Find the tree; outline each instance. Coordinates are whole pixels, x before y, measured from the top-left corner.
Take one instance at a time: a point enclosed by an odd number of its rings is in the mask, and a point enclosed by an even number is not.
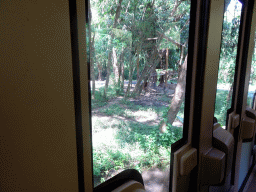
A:
[[[95,51],[94,47],[95,37],[95,31],[93,34],[93,38],[91,38],[92,32],[92,26],[91,22],[92,18],[92,14],[91,9],[90,2],[88,3],[89,7],[89,17],[90,17],[88,30],[89,34],[89,39],[90,55],[90,75],[92,82],[92,98],[96,97],[95,96],[95,80],[94,63],[94,55]]]
[[[236,63],[237,48],[239,32],[240,20],[241,10],[241,6],[237,6],[240,4],[241,5],[238,1],[235,1],[235,5],[234,7],[228,7],[229,3],[231,2],[229,1],[225,1],[226,5],[225,6],[225,11],[223,24],[222,35],[221,50],[220,57],[220,61],[218,75],[218,84],[224,84],[229,86],[229,89],[226,97],[222,106],[220,110],[217,109],[217,103],[215,106],[215,116],[218,116],[218,122],[219,122],[224,125],[225,123],[226,116],[226,112],[231,105],[231,99],[233,90],[234,82],[235,67]],[[216,99],[216,103],[221,102]],[[218,91],[217,89],[217,95],[218,93],[219,89]],[[228,10],[227,7],[229,8]]]
[[[130,89],[135,70],[137,70],[137,81],[132,95],[140,95],[142,89],[142,85],[148,81],[152,72],[154,72],[161,59],[161,50],[174,50],[166,53],[172,56],[169,57],[174,59],[166,60],[165,70],[169,69],[171,63],[173,63],[175,70],[181,69],[179,73],[178,80],[179,88],[182,84],[184,87],[176,90],[173,99],[169,115],[176,117],[176,111],[173,107],[179,108],[183,99],[185,90],[185,78],[186,71],[184,67],[187,56],[187,49],[186,44],[188,37],[189,19],[190,1],[178,0],[163,1],[157,0],[118,0],[118,2],[111,0],[104,1],[103,0],[93,1],[97,8],[98,15],[102,18],[94,22],[96,34],[95,43],[98,52],[95,57],[97,64],[106,62],[106,67],[98,68],[99,75],[105,74],[106,79],[104,94],[106,98],[109,84],[109,78],[112,72],[115,77],[115,86],[122,91],[122,85],[124,74],[130,74],[126,77],[129,81],[125,96],[130,96]],[[128,33],[131,33],[131,39],[128,38]],[[183,94],[177,94],[180,90]],[[108,42],[103,45],[102,41]],[[108,47],[103,49],[104,46]],[[104,61],[103,57],[106,56]],[[167,79],[164,81],[167,83]]]
[[[186,77],[187,67],[187,59],[188,55],[186,55],[183,63],[180,68],[179,76],[176,88],[175,87],[175,92],[171,102],[170,107],[168,111],[168,114],[167,123],[172,124],[173,124],[174,121],[179,111],[181,105],[184,100],[185,94]]]
[[[113,31],[110,31],[110,37],[109,48],[108,59],[107,72],[106,82],[105,84],[104,95],[105,99],[107,95],[106,91],[107,92],[109,82],[110,70],[111,64],[112,48],[112,41],[114,37],[114,35]],[[113,27],[112,27],[113,29],[116,28],[118,19],[120,15],[121,10],[121,6],[122,0],[119,0],[116,10],[115,15]]]

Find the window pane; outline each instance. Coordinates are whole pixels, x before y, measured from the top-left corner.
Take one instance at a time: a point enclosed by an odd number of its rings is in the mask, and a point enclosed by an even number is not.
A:
[[[227,111],[231,106],[232,96],[234,83],[235,63],[236,65],[237,46],[239,33],[242,4],[237,0],[231,0],[230,3],[225,5],[224,22],[223,20],[222,38],[221,49],[218,76],[217,89],[215,105],[215,111],[214,115],[223,128],[225,128],[226,122],[226,117]]]
[[[256,91],[256,73],[255,75],[256,67],[256,53],[255,55],[256,50],[256,46],[255,45],[254,50],[252,57],[251,70],[250,74],[250,78],[248,92],[247,100],[247,104],[249,107],[253,107],[253,98],[254,94]],[[255,42],[255,37],[254,40]],[[255,36],[256,38],[256,35]]]
[[[190,1],[183,1],[141,0],[109,0],[105,1],[99,0],[90,0],[90,23],[87,27],[88,35],[87,41],[90,53],[89,58],[91,73],[91,93],[92,123],[93,159],[94,187],[125,169],[133,168],[141,172],[147,191],[159,191],[161,187],[168,192],[171,144],[182,138],[183,130],[184,106],[186,71],[188,52],[188,41],[190,14]]]

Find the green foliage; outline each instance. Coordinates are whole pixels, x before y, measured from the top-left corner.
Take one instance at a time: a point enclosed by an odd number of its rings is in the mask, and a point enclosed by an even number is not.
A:
[[[220,58],[219,70],[218,77],[218,83],[227,83],[232,84],[234,78],[236,60],[237,50],[238,38],[239,34],[240,20],[241,10],[236,7],[235,6],[234,15],[230,15],[228,16],[230,10],[227,10],[225,14],[224,19],[222,33],[221,49]],[[229,20],[230,17],[232,17],[232,20]]]
[[[103,97],[103,91],[105,91],[101,88],[98,92],[96,89],[95,94],[94,100],[92,97],[91,104],[92,110],[99,107],[103,107],[103,106],[107,105],[106,99]]]
[[[223,85],[230,88],[234,80],[235,68],[236,62],[237,48],[239,33],[240,21],[241,11],[241,7],[237,6],[239,4],[237,0],[235,7],[232,7],[232,15],[230,8],[225,12],[222,33],[222,37],[221,48],[219,68],[218,75],[218,86],[222,84]],[[222,127],[226,125],[226,114],[227,110],[231,107],[231,101],[232,99],[228,97],[229,90],[222,90],[218,89],[216,94],[215,111],[214,115],[218,120]]]
[[[140,49],[140,73],[149,60],[150,62],[151,56],[150,52],[154,47],[157,41],[149,41],[146,39],[151,38],[160,37],[159,32],[163,33],[177,42],[184,43],[187,41],[188,37],[189,22],[188,21],[190,13],[190,1],[182,1],[176,10],[175,14],[172,15],[176,3],[174,0],[168,1],[154,1],[142,0],[130,1],[126,0],[122,0],[120,14],[118,18],[117,26],[113,29],[114,22],[117,12],[116,12],[118,4],[114,1],[91,0],[92,14],[91,21],[92,31],[96,33],[95,40],[95,62],[94,66],[95,72],[95,76],[99,74],[98,68],[96,65],[102,66],[103,79],[106,77],[106,61],[109,60],[108,55],[110,48],[114,47],[117,53],[117,57],[119,56],[123,47],[128,48],[126,55],[130,52],[130,54],[135,55],[137,49]],[[169,41],[161,40],[159,47],[160,49],[165,48],[176,50],[169,55],[169,65],[176,69],[177,69],[177,62],[180,57],[179,47],[178,47]],[[128,79],[129,75],[129,65],[131,64],[129,56],[125,56],[123,63],[124,63],[124,67],[125,79]],[[138,77],[136,72],[132,74],[134,80]],[[111,33],[115,34],[111,37]]]
[[[118,95],[123,95],[123,91],[121,91],[121,89],[115,86],[109,86],[107,90],[107,97],[104,97],[104,87],[100,87],[99,90],[95,90],[95,95],[94,100],[92,97],[92,104],[91,102],[92,109],[99,108],[97,107],[102,107],[108,104],[108,100],[109,101],[114,98]],[[110,115],[111,112],[108,112],[104,111],[104,113],[108,113]]]
[[[139,49],[139,69],[141,74],[143,70],[152,60],[152,51],[156,46],[158,50],[169,48],[169,68],[178,71],[178,64],[180,59],[181,51],[179,47],[171,41],[162,38],[159,33],[163,33],[174,41],[183,44],[187,42],[188,38],[190,10],[190,1],[182,1],[172,16],[176,4],[176,0],[164,1],[137,0],[133,1],[123,0],[121,4],[121,8],[116,27],[113,28],[114,21],[118,4],[117,1],[110,0],[106,1],[100,0],[91,0],[96,16],[92,16],[92,31],[95,32],[95,56],[94,62],[95,76],[99,73],[99,65],[102,69],[102,75],[106,78],[107,70],[107,64],[110,59],[108,55],[112,48],[116,49],[118,66],[120,63],[120,56],[125,47],[125,52],[123,60],[124,68],[124,76],[127,81],[129,77],[131,69],[135,69],[132,75],[132,79],[137,79],[136,55]],[[122,121],[111,127],[117,129],[115,138],[118,142],[118,150],[111,149],[111,150],[102,149],[94,152],[94,175],[102,176],[112,169],[131,167],[141,170],[146,167],[161,166],[170,156],[170,150],[171,144],[182,138],[182,128],[167,125],[167,131],[164,133],[160,133],[158,126],[145,123],[138,122],[134,113],[139,111],[143,113],[149,112],[149,107],[138,105],[124,99],[116,103],[107,103],[113,99],[124,94],[122,89],[113,83],[114,76],[113,71],[113,65],[110,68],[112,82],[107,90],[107,97],[103,97],[104,89],[103,87],[95,91],[95,97],[92,101],[92,108],[103,107],[98,110],[108,116],[118,116],[118,118],[129,118],[129,121]],[[234,73],[236,60],[238,36],[240,21],[239,9],[237,9],[232,20],[228,19],[227,12],[224,18],[218,79],[218,83],[228,84],[232,84]],[[223,127],[225,124],[225,115],[231,101],[227,101],[227,97],[228,91],[218,91],[216,96],[215,115]],[[167,117],[168,107],[150,107],[152,114],[156,113],[166,121]],[[134,145],[138,145],[141,154],[134,157],[124,150],[127,146],[135,149]],[[178,112],[177,119],[183,122],[184,114],[184,101]],[[171,99],[165,96],[158,101],[168,101]],[[256,80],[256,75],[252,72],[251,78]],[[255,62],[253,62],[252,68],[256,72]],[[162,149],[166,152],[161,160]],[[176,79],[171,81],[176,84]]]
[[[94,176],[98,177],[99,176],[103,176],[105,172],[106,172],[112,169],[124,168],[127,167],[131,159],[131,157],[129,153],[123,153],[118,150],[107,150],[103,153],[102,151],[94,151],[93,154],[93,161],[94,165],[93,168],[93,172]]]
[[[120,143],[120,145],[124,147],[126,145],[130,143],[138,143],[142,149],[146,152],[147,151],[151,151],[155,153],[155,154],[159,154],[159,147],[161,146],[167,149],[171,147],[171,144],[175,142],[181,138],[182,136],[182,128],[177,127],[173,127],[169,125],[167,131],[164,133],[160,133],[158,126],[151,126],[135,122],[122,122],[119,126],[119,127],[116,138]]]
[[[170,163],[171,145],[182,137],[182,128],[168,125],[166,133],[160,133],[159,129],[157,125],[150,125],[146,123],[141,123],[135,120],[138,115],[135,116],[134,112],[142,112],[138,114],[142,115],[145,113],[155,113],[162,116],[167,107],[154,107],[138,105],[126,99],[122,99],[105,107],[98,109],[107,115],[116,117],[119,116],[126,117],[126,121],[118,121],[114,124],[111,125],[111,129],[116,129],[114,138],[118,145],[117,147],[99,146],[93,148],[93,161],[94,165],[93,169],[94,177],[99,178],[98,180],[102,182],[113,170],[132,168],[142,171],[154,167],[164,168]],[[101,122],[98,119],[96,123],[98,125],[97,132],[100,132],[100,130],[109,129],[105,122]],[[127,118],[131,119],[127,122]],[[166,100],[169,98],[162,98]]]
[[[250,107],[252,107],[253,98],[253,94],[255,94],[248,91],[247,101],[247,105]],[[249,86],[250,88],[250,85]]]
[[[125,109],[121,107],[119,106],[121,105],[115,104],[111,105],[110,106],[105,108],[100,111],[103,113],[104,113],[109,116],[117,115],[122,116],[124,115]]]
[[[255,74],[256,70],[256,53],[255,55],[256,51],[256,45],[254,48],[254,54],[253,52],[251,67],[250,80],[252,84],[255,84],[256,76],[256,72]],[[256,38],[254,40],[256,44]],[[256,37],[256,35],[254,36]]]
[[[221,126],[225,126],[226,124],[226,117],[227,111],[231,106],[231,98],[229,102],[227,102],[228,90],[217,90],[216,96],[215,109],[214,115],[217,119]]]
[[[160,40],[159,31],[179,43],[184,44],[188,41],[190,1],[182,1],[174,15],[170,16],[174,9],[176,0],[164,1],[137,0],[133,1],[123,0],[121,6],[121,11],[116,27],[113,29],[114,19],[116,15],[117,1],[109,0],[92,0],[91,3],[94,8],[94,12],[97,16],[92,16],[92,32],[95,33],[95,41],[94,46],[95,52],[93,65],[96,77],[99,73],[101,67],[103,78],[105,78],[107,72],[108,54],[113,46],[116,50],[118,62],[120,65],[120,55],[125,47],[125,52],[123,61],[124,67],[124,76],[126,80],[129,78],[129,68],[135,68],[132,79],[137,80],[137,68],[135,67],[137,50],[140,49],[139,58],[140,58],[139,65],[140,74],[151,59],[152,50],[156,45],[158,50],[169,48],[169,68],[178,71],[181,50],[172,42],[165,39]],[[95,92],[95,96],[92,100],[92,109],[99,108],[100,112],[108,116],[117,116],[121,119],[125,117],[127,121],[121,121],[113,125],[111,129],[117,129],[115,138],[119,145],[114,148],[109,148],[105,146],[93,149],[93,173],[95,177],[100,177],[102,182],[109,171],[115,169],[135,168],[139,170],[156,166],[162,167],[170,163],[171,145],[181,138],[182,138],[183,128],[167,125],[167,131],[163,133],[160,132],[158,126],[139,122],[135,119],[135,111],[148,112],[149,106],[136,105],[128,100],[123,99],[117,103],[107,103],[118,96],[123,95],[123,89],[112,83],[107,90],[107,97],[104,97],[104,86]],[[231,85],[234,78],[240,21],[239,11],[237,8],[231,21],[226,14],[224,18],[218,78],[218,84],[227,84]],[[217,118],[221,126],[225,126],[226,112],[229,107],[230,109],[231,100],[227,101],[228,90],[218,90],[216,95],[215,112],[214,116]],[[168,107],[151,107],[150,110],[160,116],[166,121],[167,117]],[[254,53],[252,64],[252,72],[250,78],[253,83],[256,79],[256,57]],[[183,121],[184,115],[184,102],[183,102],[177,115],[178,120]],[[165,102],[171,100],[166,95],[158,99]],[[99,121],[98,123],[102,129],[109,129],[106,125]],[[113,70],[113,66],[110,67],[112,82],[114,77]],[[87,52],[89,52],[89,43],[87,40]],[[251,105],[251,97],[249,97],[247,102]],[[156,38],[157,40],[149,41],[150,38]],[[177,80],[173,80],[169,82],[177,83]],[[127,147],[131,150],[127,152]]]

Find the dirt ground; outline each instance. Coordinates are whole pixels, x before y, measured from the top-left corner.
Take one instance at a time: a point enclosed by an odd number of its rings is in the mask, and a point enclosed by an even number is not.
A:
[[[143,179],[145,188],[147,192],[168,192],[169,190],[169,183],[170,169],[168,168],[165,170],[161,170],[157,168],[152,169],[147,171],[144,171],[142,174]]]

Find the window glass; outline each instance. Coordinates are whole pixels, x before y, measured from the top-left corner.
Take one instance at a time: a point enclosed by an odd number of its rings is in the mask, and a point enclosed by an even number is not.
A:
[[[147,191],[159,191],[159,186],[163,187],[165,192],[169,190],[168,186],[171,144],[182,138],[183,130],[185,86],[188,52],[188,43],[190,16],[190,1],[180,1],[172,0],[168,1],[156,0],[90,0],[89,23],[87,27],[88,61],[90,65],[92,124],[93,162],[94,186],[96,186],[117,174],[123,170],[132,168],[141,172]],[[159,178],[153,180],[152,176]]]
[[[231,0],[230,2],[226,1],[225,8],[222,33],[222,38],[221,47],[218,76],[217,89],[215,105],[215,110],[214,117],[216,117],[218,122],[224,129],[226,124],[226,117],[227,111],[231,106],[232,97],[234,82],[235,67],[236,63],[237,48],[239,32],[240,25],[240,21],[242,5],[238,0]]]
[[[251,70],[250,74],[250,78],[248,92],[247,101],[247,105],[252,108],[253,106],[253,101],[254,93],[256,93],[256,72],[255,74],[256,68],[256,53],[255,55],[256,50],[256,46],[255,45],[254,50],[252,57]],[[256,34],[254,40],[254,42],[256,38]]]

